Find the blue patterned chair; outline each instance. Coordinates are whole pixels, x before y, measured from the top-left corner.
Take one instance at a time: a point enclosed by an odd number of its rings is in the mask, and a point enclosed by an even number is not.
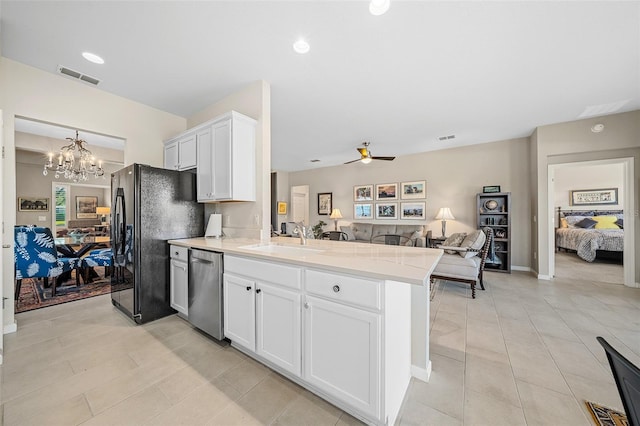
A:
[[[44,285],[48,284],[48,278],[53,278],[52,286],[52,296],[56,296],[56,278],[64,273],[80,268],[80,258],[58,257],[53,236],[49,228],[32,226],[16,226],[14,230],[14,255],[16,284],[15,299],[19,297],[22,279],[29,278],[44,278]],[[76,285],[79,285],[79,273],[76,273]]]
[[[84,279],[85,283],[89,282],[90,278],[90,274],[93,268],[97,266],[101,266],[105,267],[105,277],[107,277],[113,265],[113,259],[111,247],[106,249],[92,250],[87,256],[82,259],[81,267],[84,272]]]

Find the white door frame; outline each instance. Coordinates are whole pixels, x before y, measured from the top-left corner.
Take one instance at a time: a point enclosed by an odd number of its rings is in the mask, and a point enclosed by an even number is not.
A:
[[[635,233],[634,218],[635,194],[634,169],[634,157],[626,157],[624,158],[615,158],[611,159],[552,164],[548,166],[548,209],[549,225],[548,229],[549,277],[555,276],[555,205],[555,185],[554,181],[555,173],[558,168],[565,167],[575,166],[579,164],[584,165],[623,164],[623,176],[624,186],[623,190],[625,207],[624,210],[624,243],[623,266],[624,285],[630,287],[640,287],[635,281],[635,264],[636,260],[635,251]]]

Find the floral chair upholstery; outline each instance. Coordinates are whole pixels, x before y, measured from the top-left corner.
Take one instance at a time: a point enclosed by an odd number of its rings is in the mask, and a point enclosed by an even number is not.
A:
[[[111,247],[106,249],[92,250],[87,256],[82,259],[81,267],[84,271],[84,281],[89,283],[90,276],[90,272],[93,267],[100,266],[105,266],[105,277],[109,275],[109,271],[113,265],[113,259]]]
[[[56,278],[65,272],[69,272],[80,267],[80,258],[64,257],[58,256],[50,228],[31,226],[16,226],[14,230],[14,255],[16,284],[15,299],[19,297],[22,279],[27,278],[44,278],[46,284],[49,278],[53,278],[52,287],[52,296],[56,295]],[[79,274],[76,274],[76,285],[79,285]]]

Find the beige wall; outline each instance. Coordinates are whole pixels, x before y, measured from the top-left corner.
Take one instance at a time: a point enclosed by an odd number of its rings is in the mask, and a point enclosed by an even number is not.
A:
[[[517,139],[398,157],[393,162],[375,161],[367,165],[360,163],[289,173],[289,185],[310,185],[310,222],[313,226],[320,220],[327,222],[326,230],[333,229],[333,221],[326,216],[317,216],[317,193],[322,192],[333,192],[333,207],[340,208],[344,218],[339,223],[347,224],[353,221],[353,185],[395,183],[418,180],[427,180],[426,221],[401,220],[391,221],[373,221],[379,223],[425,224],[436,235],[440,235],[441,222],[433,219],[440,207],[450,207],[457,220],[447,222],[447,235],[456,232],[468,232],[476,228],[476,195],[486,185],[500,185],[503,192],[512,192],[512,262],[514,266],[528,269],[530,265],[530,203],[529,142],[527,138]]]
[[[555,200],[554,207],[560,207],[564,210],[589,210],[594,209],[601,210],[605,209],[610,210],[624,209],[624,191],[621,190],[624,186],[624,172],[622,164],[613,164],[591,165],[588,163],[577,163],[577,164],[560,167],[555,172],[554,182],[555,192]],[[570,201],[570,191],[574,190],[595,189],[603,189],[605,188],[614,188],[618,189],[618,197],[617,204],[590,206],[571,206]]]
[[[626,210],[633,212],[634,226],[635,230],[634,237],[636,252],[640,246],[640,224],[639,209],[640,195],[638,191],[640,187],[640,110],[624,113],[538,127],[535,135],[536,149],[531,162],[533,177],[537,186],[537,203],[535,211],[538,221],[535,230],[535,236],[532,240],[532,253],[538,254],[534,267],[540,277],[550,276],[549,263],[549,230],[552,225],[552,207],[548,201],[548,165],[587,161],[620,158],[634,158],[633,190],[636,195],[633,206],[627,203]],[[594,133],[589,130],[596,122],[606,125],[602,133]],[[640,262],[635,263],[635,283],[640,282]]]
[[[4,126],[3,133],[5,156],[2,178],[4,227],[3,242],[13,242],[13,228],[16,222],[16,181],[14,116],[20,116],[126,139],[124,158],[126,164],[137,162],[158,166],[163,165],[163,140],[186,130],[186,119],[100,90],[82,83],[36,69],[5,58],[0,57],[0,109],[3,115]],[[13,301],[13,256],[3,253],[3,296]],[[13,303],[8,303],[3,312],[5,331],[15,327]]]
[[[264,81],[256,81],[242,90],[231,95],[198,113],[188,118],[188,128],[193,127],[229,111],[234,110],[257,120],[256,133],[256,202],[231,202],[211,203],[205,204],[205,223],[210,213],[221,213],[223,221],[223,231],[226,236],[233,236],[266,239],[270,237],[270,194],[271,142],[270,85]]]

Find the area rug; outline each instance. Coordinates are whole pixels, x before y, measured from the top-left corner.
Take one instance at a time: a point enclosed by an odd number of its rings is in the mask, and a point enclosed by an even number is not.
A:
[[[585,401],[588,411],[589,411],[596,426],[630,426],[626,415],[610,408],[589,401]]]
[[[19,313],[41,308],[69,302],[110,293],[111,289],[110,282],[110,277],[104,278],[104,267],[94,267],[99,278],[94,278],[92,282],[85,285],[81,278],[81,286],[76,286],[75,275],[57,287],[55,297],[51,297],[51,288],[43,288],[42,281],[35,279],[23,279],[20,294],[16,303],[15,312]]]

